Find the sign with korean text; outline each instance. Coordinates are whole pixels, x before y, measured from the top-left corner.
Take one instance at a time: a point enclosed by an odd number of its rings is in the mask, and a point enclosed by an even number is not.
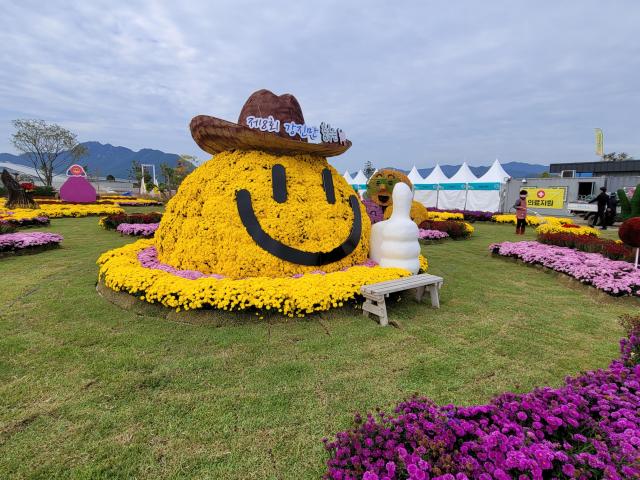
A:
[[[293,121],[287,122],[282,122],[271,115],[265,117],[247,116],[245,120],[246,124],[249,128],[269,133],[280,133],[282,128],[291,137],[299,136],[301,139],[313,141],[320,140],[326,143],[338,143],[345,144],[347,140],[346,136],[343,130],[339,128],[334,128],[328,123],[321,123],[319,127],[303,124],[299,124]]]
[[[539,187],[525,187],[522,189],[527,191],[527,207],[534,209],[539,208],[556,209],[560,209],[564,208],[567,188],[563,187],[537,188]]]

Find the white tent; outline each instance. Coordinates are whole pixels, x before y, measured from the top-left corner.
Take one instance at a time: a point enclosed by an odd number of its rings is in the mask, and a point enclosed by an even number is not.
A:
[[[463,162],[458,171],[450,178],[446,181],[441,183],[442,189],[439,194],[438,208],[449,210],[458,209],[462,210],[467,208],[466,204],[467,202],[468,184],[472,183],[477,181],[477,177],[472,173],[466,162]]]
[[[469,188],[467,200],[467,209],[494,212],[499,211],[500,207],[500,199],[502,187],[510,177],[502,167],[499,161],[496,159],[487,172],[476,181],[469,184]]]
[[[422,183],[416,186],[415,189],[414,199],[420,202],[428,208],[433,208],[438,206],[439,194],[440,185],[448,180],[448,178],[442,171],[439,165],[437,163],[435,167],[427,177],[423,179]]]
[[[368,180],[362,170],[359,170],[353,179],[351,184],[356,191],[362,196],[366,190]]]
[[[409,180],[411,181],[414,186],[418,184],[420,184],[424,182],[424,180],[418,171],[415,165],[414,165],[408,175]]]
[[[343,177],[347,182],[347,183],[351,185],[353,181],[353,179],[350,174],[348,170],[346,170],[343,176]]]

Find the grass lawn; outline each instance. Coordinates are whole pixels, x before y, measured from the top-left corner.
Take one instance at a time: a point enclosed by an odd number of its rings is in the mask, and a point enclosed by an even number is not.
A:
[[[416,391],[440,402],[478,403],[506,390],[523,392],[542,384],[558,385],[566,375],[607,365],[617,352],[621,329],[616,322],[619,314],[637,312],[637,301],[606,297],[589,288],[560,281],[557,276],[521,264],[490,257],[487,247],[491,242],[517,238],[512,226],[477,223],[473,239],[424,247],[432,272],[445,278],[440,311],[404,298],[390,307],[390,318],[397,320],[401,328],[382,328],[353,310],[270,324],[266,322],[218,328],[174,323],[121,310],[95,294],[96,258],[104,251],[135,240],[99,228],[96,218],[54,219],[49,230],[65,235],[62,249],[0,259],[0,478],[137,478],[286,479],[318,478],[323,472],[324,454],[321,439],[349,426],[353,412],[390,407]],[[534,229],[528,229],[527,238],[534,239]]]

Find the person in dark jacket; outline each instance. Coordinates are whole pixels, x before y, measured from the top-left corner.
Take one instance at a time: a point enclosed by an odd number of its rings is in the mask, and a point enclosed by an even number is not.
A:
[[[614,224],[617,212],[618,201],[617,197],[615,193],[610,194],[608,202],[606,212],[606,225],[611,226]]]
[[[593,203],[597,202],[597,213],[592,224],[595,227],[598,223],[600,221],[602,229],[606,229],[606,220],[605,215],[606,211],[609,201],[609,196],[607,193],[606,187],[600,187],[601,193],[590,201],[589,203]]]

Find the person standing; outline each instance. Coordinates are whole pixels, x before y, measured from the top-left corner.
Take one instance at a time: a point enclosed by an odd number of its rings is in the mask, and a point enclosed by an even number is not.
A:
[[[527,190],[521,190],[519,196],[514,205],[516,212],[516,235],[524,235],[526,226],[527,208],[527,199],[526,201],[527,194]]]
[[[597,226],[599,220],[601,224],[601,229],[606,229],[606,223],[607,221],[605,217],[606,210],[609,202],[609,195],[607,194],[607,190],[604,186],[600,188],[601,192],[599,195],[592,199],[589,203],[593,203],[597,202],[597,211],[596,215],[592,224],[593,227]]]

